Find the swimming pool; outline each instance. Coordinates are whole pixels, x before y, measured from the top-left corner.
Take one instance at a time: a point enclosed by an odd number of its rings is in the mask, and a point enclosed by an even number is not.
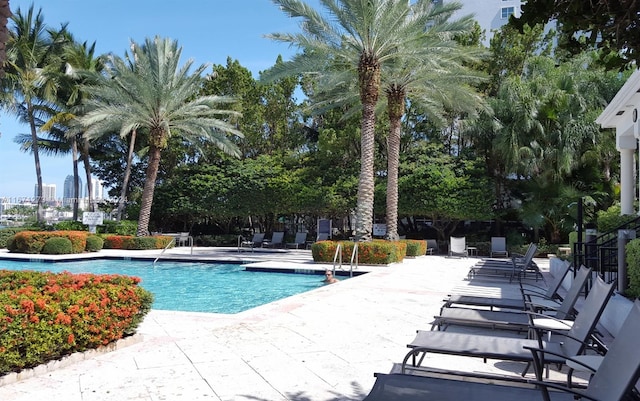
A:
[[[140,277],[142,280],[140,285],[154,294],[154,309],[232,314],[323,286],[323,276],[312,274],[302,274],[246,271],[243,266],[234,264],[197,263],[161,261],[155,264],[149,261],[109,260],[93,260],[89,261],[48,263],[13,261],[0,261],[0,269],[15,270],[29,270],[59,272],[107,274],[117,274]]]

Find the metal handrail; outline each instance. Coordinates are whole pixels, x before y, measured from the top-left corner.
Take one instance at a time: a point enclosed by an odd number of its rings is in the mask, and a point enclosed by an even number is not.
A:
[[[336,251],[334,255],[333,264],[333,271],[335,274],[336,266],[336,261],[339,257],[339,266],[341,270],[342,268],[342,244],[340,243],[338,243],[336,249]]]
[[[165,247],[161,252],[161,254],[154,260],[153,265],[157,264],[156,263],[164,253],[170,246],[171,245],[175,243],[176,239],[175,236]]]
[[[351,257],[350,264],[350,277],[353,277],[353,271],[354,259],[355,261],[355,270],[359,269],[358,268],[358,242],[355,242]]]

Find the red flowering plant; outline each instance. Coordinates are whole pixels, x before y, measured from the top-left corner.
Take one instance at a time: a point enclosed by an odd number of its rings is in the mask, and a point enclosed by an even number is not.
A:
[[[105,238],[104,239],[104,248],[107,249],[126,249],[124,246],[125,242],[129,239],[133,237],[131,236],[115,235],[110,235]]]
[[[104,275],[17,271],[0,270],[0,375],[36,366],[42,363],[76,352],[98,347],[132,334],[151,307],[153,300],[152,294],[138,286],[140,278],[115,275]]]

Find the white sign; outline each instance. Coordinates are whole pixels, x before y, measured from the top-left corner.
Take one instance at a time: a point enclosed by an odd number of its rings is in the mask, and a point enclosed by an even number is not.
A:
[[[91,226],[103,225],[103,213],[101,212],[83,212],[83,216],[82,223]]]
[[[373,235],[376,236],[382,236],[386,235],[386,224],[379,224],[375,223],[377,224],[373,224]]]

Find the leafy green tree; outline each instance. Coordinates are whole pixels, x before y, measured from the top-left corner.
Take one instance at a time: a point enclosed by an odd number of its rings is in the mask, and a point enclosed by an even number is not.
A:
[[[349,0],[323,1],[324,13],[320,13],[304,2],[297,0],[272,0],[290,17],[303,19],[301,34],[270,34],[271,39],[296,45],[304,51],[296,55],[292,60],[274,68],[264,77],[270,79],[286,75],[305,75],[312,74],[322,77],[334,76],[331,80],[323,78],[324,84],[341,81],[340,76],[350,79],[356,76],[362,108],[361,131],[361,158],[356,215],[356,239],[370,241],[373,221],[375,123],[376,119],[375,111],[381,89],[382,65],[395,60],[425,60],[419,47],[411,45],[417,41],[429,22],[430,0],[419,0],[413,3],[402,0],[373,0],[369,1]]]
[[[232,102],[229,98],[213,96],[196,96],[202,87],[204,64],[189,74],[193,61],[187,61],[183,67],[179,66],[181,51],[176,41],[157,37],[152,40],[148,38],[142,46],[132,41],[131,57],[127,55],[127,62],[116,56],[111,56],[106,69],[106,76],[97,84],[86,88],[91,96],[88,101],[89,111],[81,119],[89,138],[116,131],[125,136],[135,129],[143,128],[149,130],[149,159],[141,202],[141,206],[137,232],[139,236],[147,235],[154,190],[162,151],[167,148],[171,135],[178,135],[197,146],[202,141],[212,142],[230,154],[238,154],[238,149],[224,134],[229,133],[239,136],[243,135],[230,124],[219,119],[218,116],[238,115],[235,111],[218,108],[222,104]]]
[[[445,112],[454,110],[475,115],[478,108],[487,110],[484,100],[472,85],[481,82],[485,77],[480,73],[472,70],[465,65],[479,63],[481,56],[485,54],[479,47],[463,46],[453,39],[460,35],[471,34],[473,25],[471,15],[451,22],[451,15],[460,9],[460,4],[452,3],[447,7],[433,7],[429,9],[429,18],[431,22],[420,39],[412,45],[423,48],[424,60],[397,61],[383,66],[382,81],[383,90],[387,100],[387,110],[390,128],[387,140],[387,162],[386,217],[387,232],[386,238],[392,240],[399,239],[397,231],[398,203],[398,172],[401,131],[401,121],[404,115],[407,98],[422,106],[429,118],[441,122],[445,120]]]
[[[31,138],[31,152],[34,156],[37,184],[37,199],[38,207],[37,218],[39,222],[42,218],[42,178],[39,147],[38,129],[42,124],[48,108],[48,104],[55,96],[59,84],[54,78],[62,65],[62,53],[67,40],[66,26],[62,26],[59,30],[50,29],[45,24],[41,9],[35,14],[33,5],[24,14],[20,8],[11,19],[13,24],[10,33],[7,48],[7,62],[5,66],[5,75],[2,80],[2,86],[7,102],[3,104],[10,112],[16,115],[29,126]]]
[[[637,28],[640,5],[637,1],[627,0],[609,0],[595,1],[573,0],[528,0],[522,4],[522,16],[518,19],[513,19],[509,22],[521,29],[524,24],[532,25],[542,23],[546,23],[551,20],[556,21],[559,30],[562,34],[558,45],[574,55],[594,47],[602,49],[601,57],[608,67],[615,68],[626,65],[633,61],[637,64],[640,59],[638,46],[640,45],[640,32]]]
[[[445,154],[442,149],[441,145],[432,145],[424,144],[405,154],[400,169],[402,174],[399,180],[399,190],[403,195],[399,201],[399,215],[404,216],[424,216],[430,219],[433,227],[437,232],[440,240],[445,240],[451,235],[461,220],[482,220],[491,218],[492,214],[491,204],[492,193],[483,169],[483,164],[481,160],[465,160]]]

